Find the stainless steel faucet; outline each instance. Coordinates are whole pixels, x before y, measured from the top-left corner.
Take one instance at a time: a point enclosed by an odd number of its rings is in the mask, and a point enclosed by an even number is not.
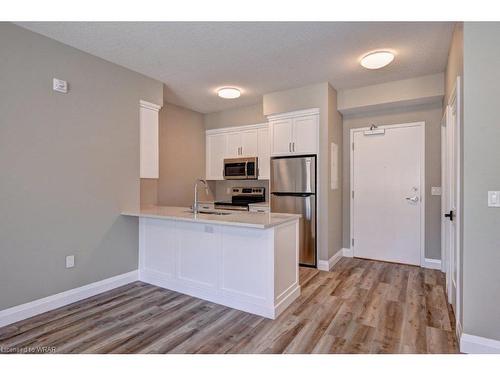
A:
[[[195,213],[195,214],[199,212],[198,205],[199,205],[198,200],[198,183],[201,182],[205,185],[205,190],[208,196],[209,192],[209,190],[208,185],[206,180],[199,178],[195,181],[194,188],[194,196],[193,213]]]

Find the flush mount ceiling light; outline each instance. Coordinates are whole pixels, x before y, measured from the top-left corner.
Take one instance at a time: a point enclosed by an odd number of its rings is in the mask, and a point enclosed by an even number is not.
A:
[[[377,52],[372,52],[366,55],[361,59],[360,64],[364,67],[368,69],[379,69],[391,63],[394,59],[394,53],[387,51],[375,51]]]
[[[217,92],[218,96],[225,99],[234,99],[240,97],[241,93],[241,91],[239,89],[230,87],[226,87],[219,89]]]

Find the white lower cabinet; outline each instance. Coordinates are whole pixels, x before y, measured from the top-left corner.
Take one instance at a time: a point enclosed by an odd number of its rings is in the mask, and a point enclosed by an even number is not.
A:
[[[298,220],[265,229],[198,223],[163,219],[141,218],[139,220],[139,279],[148,283],[265,317],[274,319],[300,295],[298,271]]]
[[[211,180],[223,180],[223,160],[226,158],[251,157],[258,157],[259,171],[259,179],[269,179],[270,173],[270,145],[269,128],[267,123],[261,124],[226,128],[211,130],[207,130],[206,135],[206,179]]]

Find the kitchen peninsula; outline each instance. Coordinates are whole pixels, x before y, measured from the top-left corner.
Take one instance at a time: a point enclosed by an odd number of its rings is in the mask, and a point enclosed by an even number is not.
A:
[[[139,217],[139,279],[148,283],[241,310],[274,319],[300,295],[298,272],[298,253],[299,223],[300,215],[287,214],[222,211],[205,211],[195,214],[190,209],[183,207],[171,207],[151,206],[135,211],[125,211],[122,215]]]

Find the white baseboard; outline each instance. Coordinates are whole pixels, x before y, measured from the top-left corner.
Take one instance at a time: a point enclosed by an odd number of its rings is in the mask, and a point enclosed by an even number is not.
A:
[[[463,333],[460,338],[460,350],[462,353],[477,354],[500,354],[500,341],[473,335]]]
[[[426,258],[425,257],[423,266],[424,268],[441,270],[441,260],[428,258]]]
[[[349,248],[344,248],[342,249],[343,253],[343,256],[346,257],[351,257],[355,256],[353,254],[353,250]]]
[[[328,260],[318,260],[318,264],[317,267],[319,270],[326,271],[330,271],[332,268],[334,264],[335,264],[342,258],[343,254],[343,250],[342,249],[338,251]]]
[[[130,272],[99,281],[66,291],[53,295],[0,311],[0,327],[8,325],[34,316],[78,301],[138,280],[138,271],[135,270]]]

